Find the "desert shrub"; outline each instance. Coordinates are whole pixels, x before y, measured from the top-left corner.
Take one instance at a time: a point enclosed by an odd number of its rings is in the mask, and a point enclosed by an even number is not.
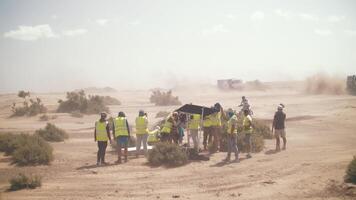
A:
[[[44,140],[44,139],[37,135],[31,135],[23,134],[18,138],[19,142],[19,143],[16,144],[16,147],[12,155],[13,162],[19,165],[28,165],[45,164],[49,164],[53,159],[53,149],[49,143]]]
[[[15,135],[10,133],[6,133],[4,134],[0,134],[0,150],[1,152],[5,152],[6,155],[10,155],[14,152],[18,145],[21,145],[23,142],[21,135]]]
[[[117,99],[113,97],[109,96],[104,96],[103,99],[105,105],[121,105],[121,102]]]
[[[160,111],[156,114],[155,118],[163,118],[164,116],[164,118],[168,116],[170,113],[171,112],[165,111]]]
[[[12,106],[11,109],[13,114],[11,115],[14,116],[23,116],[25,115],[30,116],[34,116],[38,114],[47,112],[47,109],[42,102],[40,98],[36,98],[36,100],[32,99],[28,99],[30,100],[28,101],[25,99],[23,103],[23,106],[17,107],[15,102]]]
[[[83,117],[83,114],[77,111],[72,112],[70,115],[72,116],[70,117],[81,118]]]
[[[173,144],[162,142],[160,142],[155,145],[153,149],[148,152],[148,163],[153,166],[158,166],[163,165],[171,167],[180,166],[186,164],[188,161],[188,156],[182,148],[175,144]]]
[[[67,133],[64,130],[57,127],[53,124],[49,123],[48,122],[46,126],[44,129],[40,129],[36,131],[36,135],[37,134],[41,137],[47,141],[54,142],[59,142],[63,141],[69,137]]]
[[[23,98],[30,97],[30,92],[28,92],[30,91],[26,92],[23,90],[22,90],[18,92],[18,97]]]
[[[87,96],[83,90],[82,90],[78,92],[67,92],[66,101],[60,100],[58,101],[59,105],[58,109],[57,107],[57,112],[62,112],[67,113],[78,112],[88,114],[97,114],[101,112],[109,112],[109,110],[104,101],[104,97],[96,95],[91,96],[91,95]]]
[[[50,119],[48,115],[44,114],[40,116],[39,119],[41,121],[48,121]]]
[[[354,156],[352,161],[349,164],[346,170],[346,174],[344,179],[345,181],[346,182],[356,184],[356,156]]]
[[[272,131],[271,130],[267,123],[261,120],[255,119],[253,121],[253,132],[258,135],[260,135],[265,139],[272,139],[273,137]]]
[[[170,90],[166,92],[162,92],[159,90],[154,90],[151,95],[150,98],[150,102],[153,103],[157,106],[161,106],[176,105],[181,105],[182,103],[180,102],[178,97],[172,95],[172,91]]]
[[[11,187],[10,185],[10,190],[13,191],[19,190],[22,189],[33,189],[42,185],[42,179],[41,177],[36,175],[34,176],[27,176],[21,173],[9,180]]]

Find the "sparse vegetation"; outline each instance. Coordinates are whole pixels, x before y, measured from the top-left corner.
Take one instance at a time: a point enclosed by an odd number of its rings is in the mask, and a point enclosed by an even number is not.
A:
[[[35,135],[21,134],[12,134],[9,133],[5,134],[0,134],[0,151],[5,152],[6,155],[11,155],[14,163],[21,165],[49,164],[53,159],[53,150],[50,144],[48,143],[42,138],[36,134]]]
[[[44,114],[40,116],[39,119],[41,121],[48,121],[50,119],[48,115]]]
[[[104,96],[103,99],[105,105],[121,105],[121,102],[117,99],[113,97],[109,96]]]
[[[13,191],[14,191],[22,189],[33,189],[39,187],[41,187],[42,183],[42,179],[41,177],[36,175],[34,176],[27,176],[24,174],[21,173],[9,180],[11,187],[10,185],[10,190]]]
[[[83,117],[83,114],[77,111],[72,112],[70,115],[72,116],[70,117],[81,118]]]
[[[150,98],[150,102],[153,103],[157,106],[162,106],[177,105],[181,105],[182,103],[180,102],[178,97],[172,95],[172,91],[170,90],[167,92],[162,92],[159,90],[154,90],[151,95]]]
[[[346,181],[344,182],[356,184],[356,156],[354,156],[352,161],[349,164],[346,170],[346,174],[344,180]]]
[[[36,131],[36,135],[37,134],[41,137],[47,141],[54,142],[59,142],[63,141],[69,137],[67,133],[64,130],[57,127],[53,124],[49,123],[48,122],[46,126],[44,129],[40,129]]]
[[[188,157],[184,150],[182,148],[175,144],[160,142],[155,145],[153,149],[148,152],[148,163],[153,166],[157,166],[164,165],[170,167],[174,167],[183,165],[187,163],[188,161]]]
[[[87,96],[83,90],[82,90],[78,92],[67,92],[66,101],[60,100],[58,101],[59,105],[57,112],[61,112],[68,113],[77,112],[85,114],[97,114],[101,112],[109,112],[109,108],[106,106],[105,101],[104,102],[105,97],[96,95],[91,95]]]
[[[167,117],[170,113],[171,112],[165,111],[160,111],[156,114],[155,118],[163,118]]]
[[[30,116],[34,116],[38,114],[47,112],[47,109],[42,102],[40,98],[32,99],[27,100],[29,99],[25,98],[30,96],[29,92],[20,91],[18,94],[18,96],[24,99],[23,105],[21,106],[16,106],[16,102],[15,104],[14,102],[11,108],[13,115],[12,113],[12,117],[17,116],[26,116],[24,115]]]

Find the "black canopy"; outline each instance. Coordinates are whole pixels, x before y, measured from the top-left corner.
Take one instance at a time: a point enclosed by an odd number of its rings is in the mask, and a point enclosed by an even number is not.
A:
[[[202,112],[204,116],[210,115],[210,114],[214,113],[214,109],[202,106],[189,104],[186,104],[184,105],[175,111],[182,112],[183,112],[191,114],[200,114],[201,116]]]

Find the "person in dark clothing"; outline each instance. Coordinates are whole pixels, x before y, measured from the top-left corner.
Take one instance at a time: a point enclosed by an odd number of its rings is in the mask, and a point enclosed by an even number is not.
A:
[[[283,150],[286,150],[286,141],[287,143],[286,136],[285,125],[286,115],[283,111],[284,107],[283,103],[278,106],[277,112],[275,113],[273,122],[272,127],[272,133],[274,129],[274,132],[276,140],[276,151],[280,151],[280,137],[282,137],[283,141]]]
[[[108,123],[106,119],[106,113],[101,113],[101,117],[100,118],[95,124],[94,137],[94,141],[97,142],[98,146],[97,159],[97,164],[98,166],[102,164],[107,164],[105,161],[105,156],[107,145],[107,143],[108,139],[111,143],[110,129]]]

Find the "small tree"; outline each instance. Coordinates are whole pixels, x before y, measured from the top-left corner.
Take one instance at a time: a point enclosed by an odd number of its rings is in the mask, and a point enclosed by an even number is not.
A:
[[[155,104],[157,106],[163,106],[176,105],[180,105],[182,104],[177,96],[173,96],[172,93],[172,91],[170,90],[167,92],[162,92],[159,90],[154,90],[151,95],[150,98],[150,102]]]
[[[29,97],[30,97],[30,92],[26,92],[23,90],[22,90],[18,92],[18,97],[26,99],[24,98]]]
[[[46,126],[44,129],[40,129],[36,131],[36,135],[37,134],[41,137],[47,141],[54,142],[59,142],[63,141],[69,137],[67,133],[64,130],[57,127],[53,124],[49,123],[48,122]]]

